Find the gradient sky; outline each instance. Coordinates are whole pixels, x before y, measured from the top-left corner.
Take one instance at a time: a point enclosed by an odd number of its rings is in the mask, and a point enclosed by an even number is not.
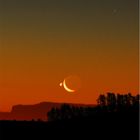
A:
[[[118,93],[126,93],[131,92],[134,94],[138,93],[138,46],[138,36],[139,32],[138,27],[139,13],[138,8],[138,0],[0,0],[0,111],[9,111],[14,104],[33,104],[43,101],[62,102],[83,103],[87,104],[96,103],[96,99],[100,93],[105,93],[109,91]],[[59,84],[63,79],[71,74],[78,75],[82,82],[82,86],[80,90],[72,94],[66,92]]]

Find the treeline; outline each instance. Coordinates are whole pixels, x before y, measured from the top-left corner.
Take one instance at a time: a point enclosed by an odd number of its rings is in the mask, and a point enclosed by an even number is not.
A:
[[[97,100],[97,105],[93,107],[80,107],[72,106],[68,104],[64,104],[59,108],[52,108],[51,111],[48,112],[47,115],[49,121],[66,120],[70,119],[77,118],[91,117],[99,115],[101,113],[128,113],[139,112],[139,99],[140,95],[139,94],[135,96],[130,93],[126,94],[118,94],[112,93],[108,93],[105,95],[103,94],[99,95],[98,99]]]

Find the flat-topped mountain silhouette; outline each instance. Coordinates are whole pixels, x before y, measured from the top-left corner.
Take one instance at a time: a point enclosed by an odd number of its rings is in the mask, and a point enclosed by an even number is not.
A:
[[[47,114],[53,107],[57,108],[61,107],[62,103],[63,105],[64,103],[46,102],[42,102],[37,104],[31,105],[17,105],[13,106],[11,112],[0,112],[0,120],[28,120],[26,121],[31,120],[43,120],[43,121],[47,120]],[[93,105],[78,104],[68,103],[70,105],[78,107],[79,105],[79,107],[90,106],[95,106]]]

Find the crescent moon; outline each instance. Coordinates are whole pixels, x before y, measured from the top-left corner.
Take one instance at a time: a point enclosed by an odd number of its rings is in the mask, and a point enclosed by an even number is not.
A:
[[[73,90],[67,87],[66,82],[64,79],[63,83],[64,89],[69,92],[75,92],[75,90]]]

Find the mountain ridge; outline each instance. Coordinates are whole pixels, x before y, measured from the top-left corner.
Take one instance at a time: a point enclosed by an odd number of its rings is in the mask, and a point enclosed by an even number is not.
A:
[[[10,112],[0,112],[0,120],[18,120],[16,121],[24,120],[28,120],[26,121],[33,120],[40,120],[47,121],[47,111],[48,113],[51,109],[51,108],[55,107],[60,108],[61,105],[64,104],[68,104],[72,106],[80,107],[91,106],[96,106],[92,104],[87,104],[71,103],[65,103],[49,102],[44,102],[46,101],[35,104],[30,104],[26,105],[20,104],[12,106],[12,108]]]

